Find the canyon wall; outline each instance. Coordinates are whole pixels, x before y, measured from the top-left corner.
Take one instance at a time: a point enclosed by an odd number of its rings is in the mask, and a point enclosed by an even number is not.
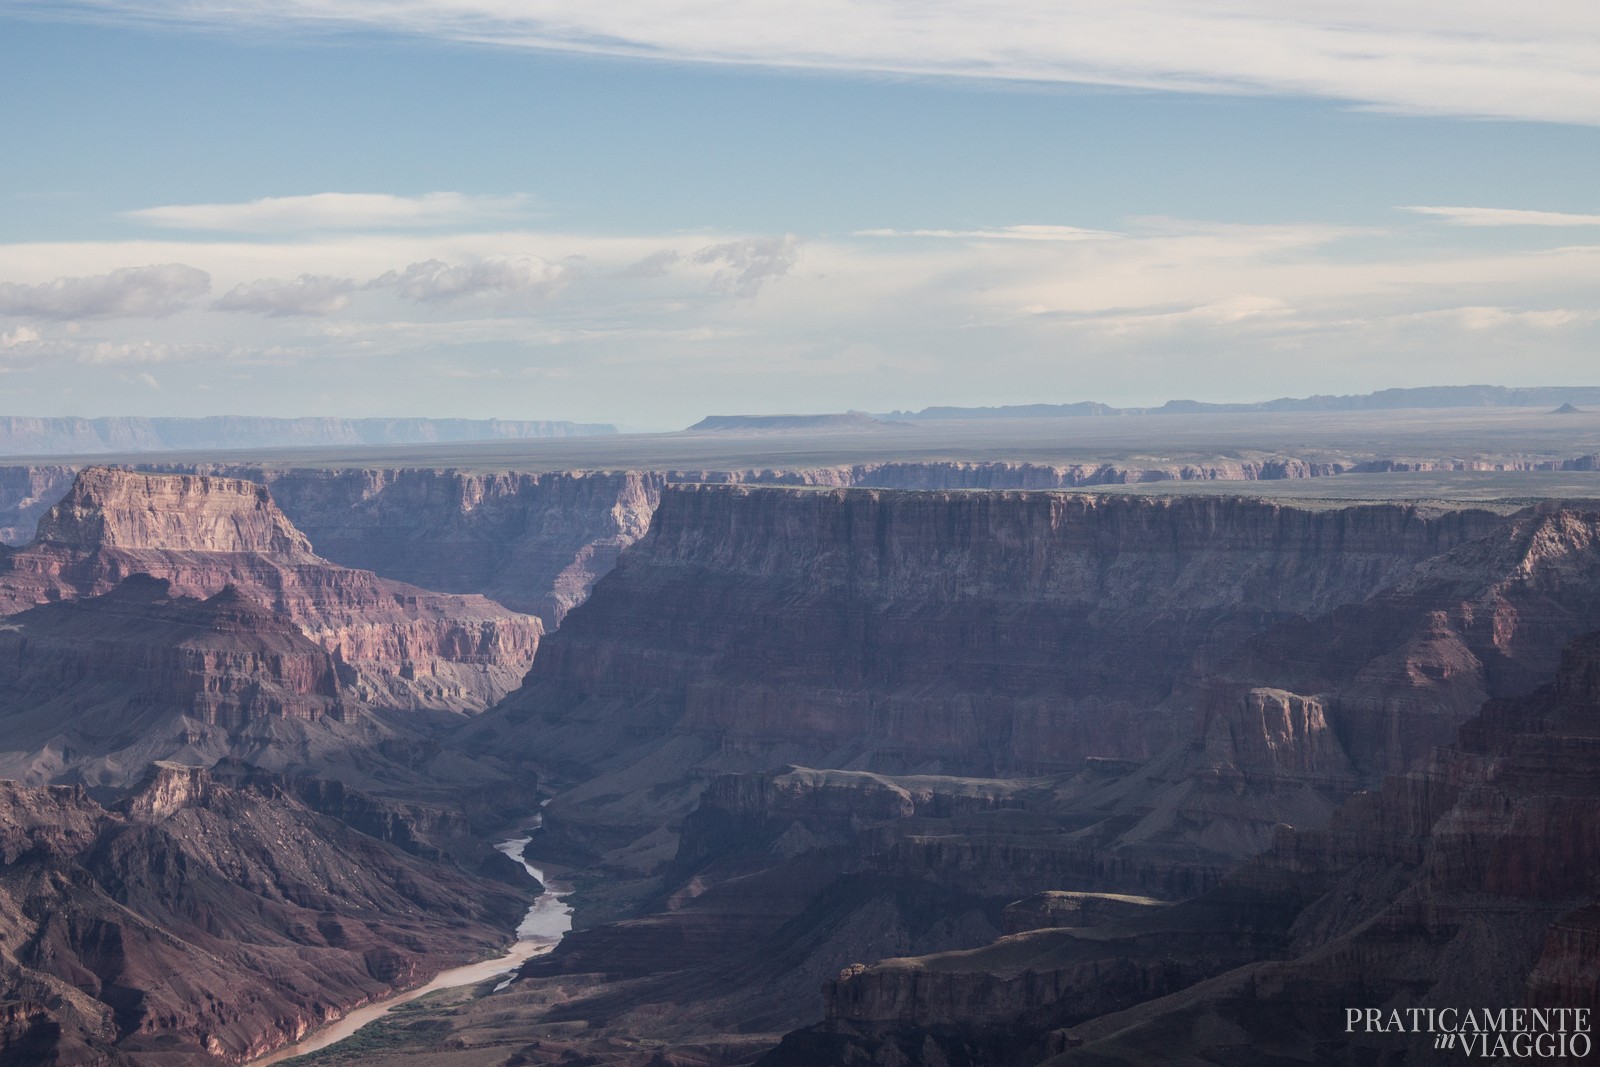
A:
[[[540,630],[538,622],[474,595],[437,594],[328,562],[312,552],[308,541],[274,504],[266,487],[245,480],[93,468],[80,472],[67,496],[40,519],[38,537],[27,546],[0,554],[0,611],[11,614],[48,601],[108,593],[130,575],[148,575],[166,580],[175,594],[205,599],[229,588],[285,617],[338,661],[343,687],[354,700],[383,707],[481,711],[515,686],[533,657]]]
[[[826,753],[832,765],[989,774],[1070,768],[1087,756],[1146,758],[1195,729],[1196,702],[1173,695],[1239,642],[1284,620],[1325,614],[1399,583],[1425,561],[1504,527],[1506,519],[1470,510],[1433,517],[1395,504],[1307,511],[1258,501],[1084,496],[1058,493],[935,493],[675,486],[664,489],[650,534],[631,549],[541,655],[514,705],[549,718],[561,706],[601,727],[608,708],[652,703],[679,733],[713,738],[719,747],[807,763]]]
[[[474,472],[417,468],[374,470],[240,470],[240,475],[259,479],[269,486],[277,503],[328,559],[441,592],[478,593],[514,610],[539,617],[552,630],[611,566],[620,550],[644,534],[664,480],[661,475],[635,472],[568,472],[552,473]]]
[[[421,468],[302,468],[238,464],[149,463],[138,468],[160,473],[196,474],[251,480],[267,486],[276,504],[327,560],[441,592],[478,593],[518,612],[537,616],[551,630],[613,564],[619,551],[645,533],[667,475],[645,471],[539,473]],[[68,492],[77,468],[62,466],[0,467],[0,543],[21,544],[33,539],[39,519]]]

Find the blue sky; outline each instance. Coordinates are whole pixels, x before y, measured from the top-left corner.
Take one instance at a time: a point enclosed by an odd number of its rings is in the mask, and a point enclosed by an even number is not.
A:
[[[907,4],[876,0],[736,6],[631,0],[598,13],[567,3],[196,0],[31,4],[0,1],[0,117],[10,150],[0,186],[0,407],[13,414],[401,414],[565,418],[677,427],[708,413],[1097,400],[1234,399],[1450,382],[1593,383],[1600,314],[1599,21],[1575,3],[1511,17],[1488,4],[1349,5],[1328,25],[1312,3]]]

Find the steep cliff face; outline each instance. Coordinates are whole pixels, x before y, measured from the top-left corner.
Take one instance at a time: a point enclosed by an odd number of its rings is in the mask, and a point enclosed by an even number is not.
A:
[[[911,493],[672,486],[665,491],[652,528],[542,654],[517,705],[548,718],[561,699],[540,697],[544,690],[580,695],[574,713],[602,720],[626,702],[649,701],[682,732],[712,738],[720,748],[808,761],[825,752],[832,763],[904,771],[922,767],[982,773],[1070,767],[1086,756],[1147,757],[1193,730],[1193,704],[1171,700],[1179,684],[1205,666],[1195,658],[1286,620],[1356,603],[1408,576],[1422,561],[1500,528],[1505,520],[1479,511],[1428,518],[1406,507],[1374,506],[1317,512],[1240,500],[1100,498],[1050,493]]]
[[[155,475],[95,467],[79,473],[69,494],[41,519],[37,538],[27,546],[0,556],[0,609],[12,614],[42,602],[103,594],[133,574],[164,578],[176,594],[205,599],[229,588],[291,621],[307,637],[334,657],[343,689],[353,699],[384,707],[480,711],[514,687],[532,658],[540,630],[538,622],[476,596],[437,594],[329,563],[312,552],[308,541],[275,506],[264,486],[243,480],[185,475]]]
[[[293,796],[263,783],[231,784],[193,767],[159,763],[142,786],[109,810],[89,800],[81,789],[35,788],[0,782],[0,930],[0,1001],[12,1010],[0,1023],[13,1062],[117,1063],[131,1067],[240,1063],[278,1046],[359,1004],[498,947],[525,901],[513,891],[410,856],[309,810]]]
[[[0,625],[0,776],[42,784],[68,776],[94,784],[125,784],[153,760],[183,757],[210,763],[240,746],[259,750],[274,737],[308,751],[320,725],[330,745],[341,734],[348,743],[366,733],[342,698],[336,660],[288,621],[229,586],[205,601],[172,596],[163,580],[134,576],[103,596],[48,604],[14,615]]]
[[[667,475],[647,472],[486,472],[420,468],[319,469],[230,464],[149,464],[143,470],[243,479],[267,485],[277,506],[328,560],[437,591],[480,594],[518,612],[535,615],[552,630],[614,563],[618,552],[644,534]],[[33,538],[40,518],[66,495],[78,470],[69,466],[0,467],[0,543],[18,545]]]
[[[33,537],[40,517],[66,494],[76,473],[75,467],[51,465],[34,466],[0,466],[0,545],[16,545],[24,543]]]
[[[424,469],[346,470],[266,469],[242,472],[267,484],[281,507],[329,559],[438,591],[481,594],[514,610],[538,616],[552,630],[614,563],[619,551],[645,534],[663,482],[662,475],[631,472],[490,473]]]

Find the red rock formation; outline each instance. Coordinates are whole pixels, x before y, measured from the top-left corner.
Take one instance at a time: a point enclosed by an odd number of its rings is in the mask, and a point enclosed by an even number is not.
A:
[[[12,1063],[109,1063],[137,1067],[239,1063],[276,1048],[350,1008],[499,947],[526,902],[511,890],[417,859],[311,811],[292,796],[265,783],[229,785],[196,768],[164,764],[117,809],[101,808],[78,789],[32,788],[0,782],[0,964],[0,1048]]]
[[[290,619],[305,635],[336,658],[346,692],[355,699],[383,707],[482,710],[516,685],[532,658],[539,634],[539,623],[475,596],[436,594],[328,563],[313,553],[307,540],[277,508],[262,485],[240,480],[184,475],[154,475],[95,468],[80,473],[69,495],[42,518],[35,542],[0,558],[0,609],[11,614],[41,602],[106,593],[131,574],[165,578],[175,594],[207,598],[228,587]]]

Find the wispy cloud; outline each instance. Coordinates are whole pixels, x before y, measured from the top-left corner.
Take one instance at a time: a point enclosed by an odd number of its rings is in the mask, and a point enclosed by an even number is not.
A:
[[[712,0],[622,0],[604,5],[571,0],[199,0],[20,0],[32,10],[54,15],[206,25],[229,30],[370,30],[490,45],[727,64],[1073,83],[1211,93],[1271,93],[1333,98],[1410,112],[1600,124],[1600,23],[1585,0],[1508,5],[1498,0],[1412,0],[1403,4],[1356,0],[1335,5],[1307,0],[1152,0],[1110,4],[1095,0],[952,0],[919,5],[895,0],[823,0],[808,4],[731,5]]]
[[[93,276],[63,277],[37,284],[0,283],[0,314],[52,320],[66,320],[132,317],[160,317],[174,314],[210,290],[211,280],[208,272],[186,265],[173,263],[138,267],[128,267]]]
[[[125,213],[134,221],[161,228],[246,233],[282,233],[303,231],[397,229],[469,225],[526,215],[529,200],[525,195],[501,196],[468,195],[456,192],[434,192],[412,197],[381,193],[348,193],[325,192],[310,195],[262,198],[245,202],[156,206]]]
[[[1405,206],[1402,210],[1441,218],[1454,225],[1481,227],[1514,226],[1600,226],[1600,214],[1581,214],[1519,209],[1442,206]]]
[[[1002,228],[975,230],[936,229],[901,230],[877,229],[857,231],[856,236],[995,240],[1072,241],[1113,239],[1119,235],[1112,232],[1067,226],[1041,225],[1016,225]]]

